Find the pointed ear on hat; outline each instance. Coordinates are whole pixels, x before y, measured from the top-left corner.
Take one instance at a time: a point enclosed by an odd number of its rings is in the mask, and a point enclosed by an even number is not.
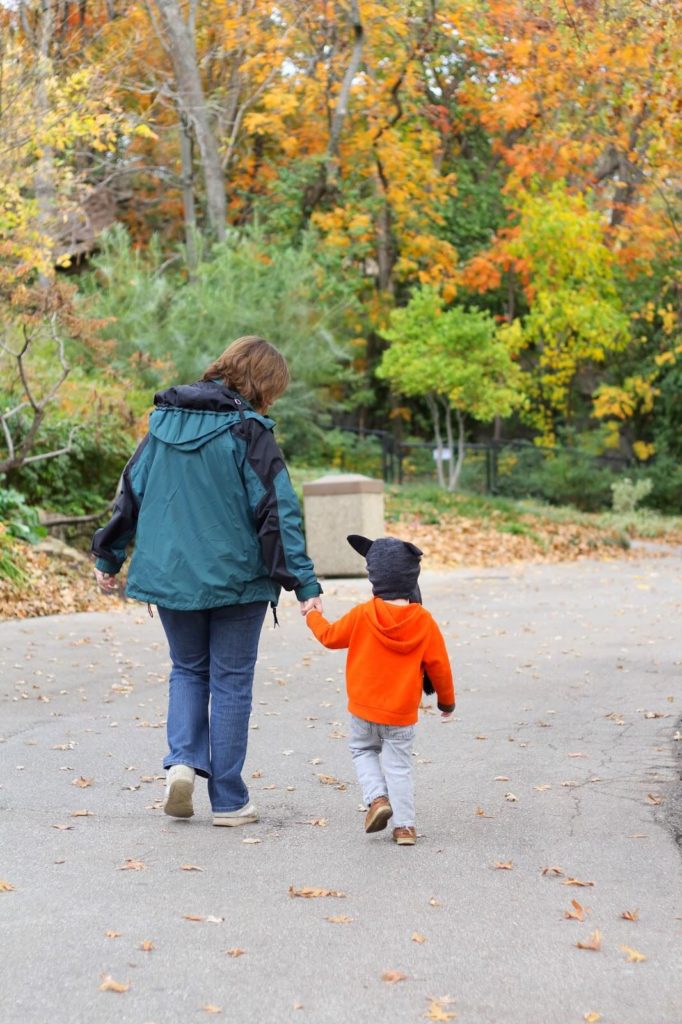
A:
[[[373,543],[374,542],[360,535],[348,535],[347,540],[351,546],[355,550],[364,557],[366,557]]]
[[[410,542],[403,542],[408,549],[417,557],[422,557],[423,553],[418,547]]]

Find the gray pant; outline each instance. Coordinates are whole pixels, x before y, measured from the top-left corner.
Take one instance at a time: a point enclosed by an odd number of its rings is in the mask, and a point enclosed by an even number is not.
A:
[[[415,826],[414,790],[411,760],[415,726],[395,726],[372,723],[351,714],[351,726],[350,749],[359,783],[362,789],[364,802],[368,806],[377,796],[388,795],[393,811],[393,826]]]

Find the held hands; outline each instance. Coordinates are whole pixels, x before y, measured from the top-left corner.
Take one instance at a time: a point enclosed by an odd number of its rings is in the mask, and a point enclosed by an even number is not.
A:
[[[309,612],[315,610],[321,613],[323,612],[323,607],[321,598],[318,596],[300,602],[300,607],[301,615],[305,617]]]
[[[94,575],[97,583],[101,591],[106,594],[112,594],[117,592],[119,588],[119,583],[116,575],[106,573],[94,567]]]

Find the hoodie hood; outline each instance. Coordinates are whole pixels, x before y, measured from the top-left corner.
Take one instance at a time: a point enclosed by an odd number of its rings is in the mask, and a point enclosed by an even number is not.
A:
[[[393,651],[403,654],[408,654],[423,642],[429,629],[429,621],[419,604],[395,605],[376,597],[365,606],[367,621],[372,631],[384,646]]]
[[[164,443],[185,451],[196,450],[220,434],[232,428],[241,418],[258,419],[268,430],[274,426],[274,421],[255,412],[247,401],[218,381],[199,381],[193,384],[175,386],[157,393],[154,398],[155,408],[150,417],[149,430],[151,435]]]

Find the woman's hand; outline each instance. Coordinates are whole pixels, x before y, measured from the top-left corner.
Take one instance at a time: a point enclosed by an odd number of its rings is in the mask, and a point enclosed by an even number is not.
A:
[[[323,612],[322,599],[318,596],[300,602],[300,609],[302,616],[306,616],[310,611],[315,610],[321,613]]]
[[[106,573],[96,568],[94,570],[94,574],[96,581],[102,592],[108,594],[117,592],[119,588],[119,583],[116,575]]]

